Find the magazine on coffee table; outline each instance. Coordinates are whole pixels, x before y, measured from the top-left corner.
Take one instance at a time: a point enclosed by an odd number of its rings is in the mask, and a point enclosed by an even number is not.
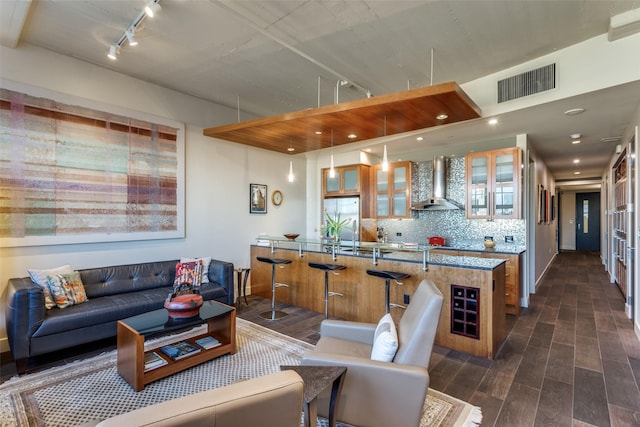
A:
[[[221,345],[221,342],[215,338],[211,336],[207,336],[202,338],[194,340],[197,344],[205,349],[210,349],[218,346]]]
[[[159,349],[174,360],[178,360],[192,355],[200,352],[201,350],[199,347],[186,341],[181,341],[176,343],[163,346]]]
[[[149,352],[145,353],[144,360],[144,370],[145,372],[167,364],[168,362],[157,353],[155,352]]]

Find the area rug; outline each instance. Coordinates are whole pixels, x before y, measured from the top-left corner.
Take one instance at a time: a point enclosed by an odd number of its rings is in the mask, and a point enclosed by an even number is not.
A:
[[[116,351],[35,373],[13,378],[0,386],[0,426],[75,426],[89,421],[104,419],[148,405],[222,386],[238,381],[277,372],[280,365],[295,365],[300,363],[301,357],[312,345],[273,331],[242,319],[237,319],[237,338],[238,352],[234,355],[227,355],[147,385],[143,391],[136,393],[116,372]],[[429,388],[421,426],[477,426],[481,420],[481,409]],[[177,337],[173,336],[150,342],[148,346],[156,347]],[[185,336],[201,333],[201,328],[181,334]],[[326,420],[318,419],[320,426],[326,425]]]

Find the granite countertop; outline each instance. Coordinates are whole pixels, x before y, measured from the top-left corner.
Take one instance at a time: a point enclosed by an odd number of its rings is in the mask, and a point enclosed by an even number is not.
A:
[[[497,242],[494,248],[486,248],[482,241],[477,243],[467,243],[453,244],[446,246],[438,247],[438,249],[474,252],[500,253],[509,254],[519,254],[525,252],[526,246],[513,243],[499,243]]]
[[[452,267],[478,269],[485,270],[493,270],[506,261],[502,259],[486,258],[467,256],[460,256],[428,253],[427,265],[439,265]],[[423,263],[423,254],[421,250],[414,251],[405,249],[403,250],[386,250],[386,247],[377,258],[381,260],[389,260],[416,263]],[[278,245],[277,250],[284,250],[323,253],[332,254],[331,247],[315,243],[296,241],[283,241]],[[365,258],[372,258],[372,253],[368,251],[364,250],[353,252],[351,248],[347,247],[342,247],[336,250],[336,255],[341,256]],[[258,244],[255,246],[267,246],[264,244]]]

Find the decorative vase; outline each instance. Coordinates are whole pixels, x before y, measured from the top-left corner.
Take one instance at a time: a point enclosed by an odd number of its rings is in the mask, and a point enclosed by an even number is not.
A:
[[[164,306],[168,311],[169,317],[176,319],[193,317],[198,315],[203,302],[202,296],[198,294],[185,294],[171,298],[170,296],[165,302]]]

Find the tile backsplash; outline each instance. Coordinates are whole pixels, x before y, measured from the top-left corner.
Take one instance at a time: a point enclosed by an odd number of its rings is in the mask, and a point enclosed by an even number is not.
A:
[[[431,236],[438,236],[445,237],[448,245],[453,245],[478,242],[483,240],[485,236],[489,235],[499,242],[504,242],[504,236],[513,236],[514,244],[525,244],[525,221],[521,219],[513,220],[498,219],[491,221],[476,219],[471,220],[466,218],[464,209],[458,210],[428,211],[413,211],[411,219],[395,219],[379,220],[378,225],[384,228],[389,242],[409,242],[426,243]],[[446,198],[461,206],[465,206],[465,157],[447,159],[446,190]],[[424,200],[432,194],[432,162],[419,162],[413,164],[412,173],[412,201]]]

